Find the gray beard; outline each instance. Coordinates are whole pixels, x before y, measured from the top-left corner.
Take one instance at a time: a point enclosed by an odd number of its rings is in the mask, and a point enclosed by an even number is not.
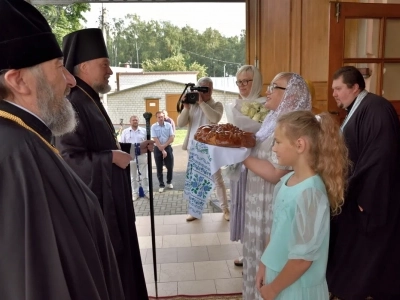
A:
[[[94,83],[93,88],[97,93],[101,94],[105,94],[109,92],[110,92],[111,88],[112,87],[108,84],[95,84]]]
[[[46,81],[45,76],[40,69],[41,76],[37,76],[37,84],[38,106],[40,116],[45,123],[52,132],[54,136],[60,136],[67,133],[71,132],[75,129],[77,125],[77,121],[76,114],[69,100],[64,96],[57,98],[51,85]]]

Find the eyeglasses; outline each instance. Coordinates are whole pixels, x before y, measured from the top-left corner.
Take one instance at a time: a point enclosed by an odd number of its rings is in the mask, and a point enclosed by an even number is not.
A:
[[[238,80],[240,81],[236,81],[236,85],[239,86],[244,85],[242,86],[247,86],[249,82],[254,81],[252,80]]]
[[[273,93],[274,89],[277,89],[286,90],[286,88],[278,86],[275,84],[271,84],[273,85],[268,85],[267,88],[267,92],[269,93]]]

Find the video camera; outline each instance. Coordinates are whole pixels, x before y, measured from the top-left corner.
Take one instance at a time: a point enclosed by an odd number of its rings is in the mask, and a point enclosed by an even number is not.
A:
[[[209,87],[203,87],[197,86],[196,87],[194,83],[189,83],[185,85],[185,88],[180,97],[177,103],[177,111],[180,113],[183,109],[183,104],[194,104],[199,101],[199,92],[206,93],[209,91]],[[185,94],[185,92],[186,92],[189,87],[190,91]],[[182,100],[184,93],[185,95],[185,100]]]
[[[199,101],[199,96],[198,92],[206,93],[208,92],[209,88],[207,87],[194,86],[196,85],[192,83],[190,83],[186,85],[187,87],[185,88],[189,87],[191,92],[187,92],[185,96],[185,100],[181,102],[187,104],[194,104]],[[197,92],[195,92],[196,90]]]

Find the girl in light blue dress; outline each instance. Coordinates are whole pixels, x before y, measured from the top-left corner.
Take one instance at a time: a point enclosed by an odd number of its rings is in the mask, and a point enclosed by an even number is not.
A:
[[[347,149],[338,126],[329,114],[325,113],[315,116],[310,111],[296,111],[284,115],[279,118],[275,132],[275,143],[272,150],[276,153],[279,165],[292,166],[294,171],[285,175],[276,186],[274,190],[273,221],[270,239],[262,256],[256,279],[256,286],[265,300],[329,300],[329,295],[325,276],[328,256],[330,216],[340,213],[340,209],[343,204],[346,173],[348,168]]]

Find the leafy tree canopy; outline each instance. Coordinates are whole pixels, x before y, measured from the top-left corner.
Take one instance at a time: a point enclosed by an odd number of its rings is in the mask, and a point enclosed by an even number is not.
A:
[[[141,67],[146,71],[199,71],[199,76],[223,76],[225,71],[228,75],[235,75],[238,68],[245,63],[245,30],[239,36],[231,37],[225,37],[217,30],[208,28],[202,33],[188,26],[180,28],[167,21],[142,21],[138,15],[128,14],[124,19],[114,19],[109,24],[105,24],[108,28],[107,42],[111,63],[116,66],[128,62],[135,67]]]
[[[238,68],[245,63],[245,30],[239,36],[225,37],[216,29],[208,28],[202,33],[187,25],[181,28],[166,21],[142,21],[137,14],[128,14],[122,19],[113,19],[107,22],[106,18],[99,17],[100,27],[105,28],[107,35],[107,43],[110,60],[114,67],[128,62],[135,67],[141,67],[146,71],[199,71],[198,76],[234,76]],[[69,33],[83,28],[82,24],[85,20],[83,13],[90,10],[90,3],[76,3],[69,5],[47,5],[37,6],[49,23],[60,45],[64,36]],[[105,9],[102,16],[106,15]]]
[[[62,38],[69,33],[83,28],[81,24],[82,22],[87,20],[83,17],[83,13],[90,10],[90,4],[86,3],[76,3],[69,5],[36,5],[37,9],[42,13],[48,22],[54,33],[60,46],[62,45]]]
[[[142,63],[143,69],[146,71],[197,71],[198,73],[197,77],[198,79],[206,75],[206,67],[196,62],[194,62],[188,66],[186,66],[185,59],[182,54],[177,54],[179,55],[169,57],[164,59],[163,60],[159,58],[152,60],[147,60]]]

